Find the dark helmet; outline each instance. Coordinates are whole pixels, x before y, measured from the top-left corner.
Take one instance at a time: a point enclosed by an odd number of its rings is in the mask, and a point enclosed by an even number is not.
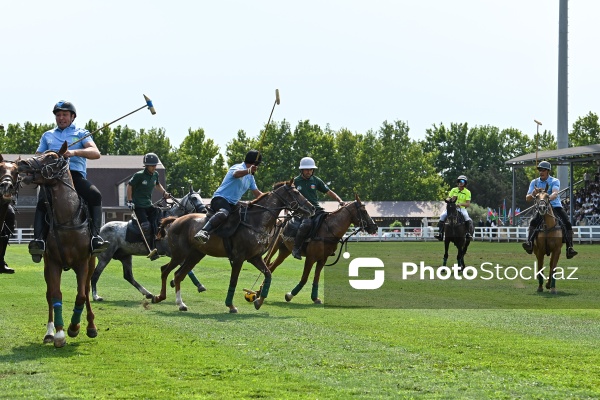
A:
[[[466,176],[464,175],[460,175],[457,179],[457,183],[460,183],[462,181],[465,185],[466,186],[468,182],[468,180]]]
[[[66,101],[62,100],[58,102],[54,105],[53,112],[56,116],[57,111],[70,111],[76,118],[76,111],[75,107],[73,103]]]
[[[161,163],[158,157],[155,153],[146,153],[148,154],[144,155],[144,162],[143,160],[144,166],[156,166],[157,164],[161,164]]]
[[[550,163],[546,161],[543,161],[539,163],[537,167],[538,170],[542,169],[551,170],[551,165]]]
[[[259,165],[262,161],[262,156],[259,150],[251,150],[246,154],[244,162],[247,164],[254,164]]]

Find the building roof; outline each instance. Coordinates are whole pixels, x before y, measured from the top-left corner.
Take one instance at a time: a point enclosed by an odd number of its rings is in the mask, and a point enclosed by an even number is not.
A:
[[[88,160],[87,165],[87,169],[136,169],[140,170],[144,168],[143,163],[143,155],[102,155],[100,159],[92,160]],[[33,154],[24,154],[20,155],[16,154],[2,154],[5,160],[15,161],[19,156],[22,158],[28,158],[33,157]],[[157,170],[165,170],[163,164],[157,165]]]
[[[444,201],[365,201],[364,203],[367,211],[372,218],[425,218],[423,217],[431,218],[438,217],[445,209],[446,205]],[[327,212],[332,212],[338,209],[338,202],[334,201],[325,201],[319,203]]]
[[[544,160],[552,161],[553,164],[558,165],[568,165],[572,163],[582,163],[600,160],[600,144],[594,144],[592,145],[573,147],[555,150],[544,151],[540,151],[536,153],[532,153],[516,157],[505,162],[505,164],[515,167],[520,167],[535,166],[537,162]]]

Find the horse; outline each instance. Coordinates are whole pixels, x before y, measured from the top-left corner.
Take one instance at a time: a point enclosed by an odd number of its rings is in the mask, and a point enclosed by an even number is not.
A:
[[[44,255],[44,276],[47,288],[46,295],[48,306],[48,316],[47,331],[43,341],[47,343],[53,342],[56,348],[63,347],[66,343],[62,310],[61,276],[63,271],[71,269],[76,273],[77,293],[73,312],[67,332],[70,338],[79,335],[81,315],[85,306],[87,313],[87,336],[94,339],[98,334],[90,301],[90,283],[94,268],[94,262],[90,247],[91,231],[87,206],[77,193],[74,187],[68,160],[64,155],[68,148],[66,140],[59,151],[48,151],[30,158],[17,160],[18,171],[23,184],[36,184],[40,186],[40,192],[46,203],[49,228]]]
[[[133,221],[112,221],[102,226],[99,235],[110,243],[109,247],[102,253],[97,256],[98,262],[91,280],[92,296],[94,301],[101,301],[105,300],[97,293],[97,283],[104,269],[113,258],[122,262],[123,277],[149,300],[155,296],[135,280],[132,269],[132,256],[148,256],[148,249],[141,236],[135,241],[127,241],[128,226],[133,224]],[[161,208],[159,219],[170,216],[178,217],[190,213],[205,213],[206,209],[199,194],[190,187],[190,191],[181,199],[158,200],[166,202],[166,206]],[[166,240],[157,240],[155,244],[159,255],[170,256]],[[197,288],[198,292],[202,292],[207,289],[198,280],[192,270],[188,275]]]
[[[536,188],[533,193],[534,199],[534,208],[535,218],[543,219],[543,222],[533,243],[533,252],[535,253],[537,261],[536,275],[538,279],[538,284],[537,292],[543,292],[544,277],[543,272],[543,268],[544,256],[550,256],[550,262],[546,287],[552,294],[556,294],[556,290],[555,286],[556,282],[554,275],[562,249],[563,241],[563,234],[561,226],[557,221],[557,217],[554,214],[549,198],[549,194],[543,188]]]
[[[445,238],[444,239],[444,249],[445,249],[442,266],[447,266],[449,244],[452,243],[457,247],[457,265],[461,268],[461,272],[465,267],[464,256],[466,255],[471,239],[466,237],[467,229],[462,213],[459,212],[456,204],[457,196],[452,196],[454,197],[445,199],[446,204],[447,216],[444,229]],[[471,236],[474,232],[471,228]]]
[[[194,266],[207,255],[214,257],[228,257],[231,265],[230,281],[225,303],[231,313],[237,313],[238,309],[232,303],[243,261],[248,261],[265,275],[265,282],[262,296],[254,300],[255,309],[259,309],[267,297],[271,279],[271,274],[264,262],[262,256],[268,247],[271,232],[282,210],[287,210],[308,216],[313,214],[315,209],[293,185],[293,180],[276,184],[271,192],[264,193],[256,199],[248,203],[239,203],[239,209],[234,210],[227,221],[216,231],[204,245],[193,237],[205,224],[209,216],[204,217],[200,214],[189,214],[178,218],[168,217],[162,220],[159,232],[159,237],[166,235],[172,256],[170,262],[161,267],[162,286],[160,294],[152,299],[152,303],[158,303],[166,299],[166,282],[170,273],[176,266],[181,265],[174,275],[174,281],[176,292],[176,303],[181,311],[187,311],[187,307],[181,298],[180,283]],[[230,222],[236,216],[242,220],[237,225]],[[223,230],[229,230],[230,234],[218,235]]]
[[[4,261],[4,253],[8,244],[8,241],[11,234],[10,229],[14,228],[14,223],[9,223],[8,227],[5,228],[4,224],[9,210],[9,207],[17,197],[18,187],[18,168],[15,162],[4,160],[3,155],[0,155],[0,237],[0,260]],[[4,265],[0,265],[0,268],[4,268],[5,273],[12,273],[15,271],[8,268],[5,262]]]
[[[351,224],[370,234],[377,233],[378,228],[366,210],[358,195],[355,193],[355,201],[347,203],[335,211],[326,215],[322,223],[311,240],[303,246],[302,252],[305,257],[303,272],[299,283],[293,290],[285,295],[285,300],[288,302],[299,293],[306,283],[313,266],[316,263],[311,294],[312,301],[316,304],[323,304],[318,295],[318,286],[321,272],[329,256],[335,254],[338,245]],[[293,236],[286,236],[285,229],[278,239],[277,244],[267,256],[265,261],[271,273],[291,254],[295,240]],[[277,257],[274,262],[270,261],[276,251],[276,246],[278,250]],[[256,295],[261,295],[263,289],[262,285]]]

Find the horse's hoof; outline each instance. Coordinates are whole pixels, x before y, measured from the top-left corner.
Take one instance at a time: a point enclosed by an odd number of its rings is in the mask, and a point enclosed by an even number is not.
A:
[[[86,331],[87,336],[90,338],[96,338],[98,334],[98,332],[96,328],[88,328]]]
[[[550,290],[551,288],[550,283],[547,283],[546,285],[546,289]]]
[[[551,288],[550,291],[551,294],[557,294],[557,292],[555,288]]]
[[[205,286],[200,283],[197,286],[197,290],[200,294],[201,293],[207,290]]]
[[[230,310],[229,308],[229,313],[238,313],[238,309],[234,306],[229,306]]]
[[[99,302],[104,300],[101,296],[95,295],[93,297],[93,301],[99,301]]]
[[[543,292],[543,288],[542,287],[538,287],[537,292]]]
[[[64,347],[66,343],[66,339],[65,335],[64,330],[60,330],[55,333],[54,340],[54,347],[56,348],[60,348]]]
[[[181,304],[180,306],[179,304],[179,311],[188,311],[188,309],[186,305],[185,304]]]
[[[78,336],[80,329],[80,324],[77,324],[73,329],[71,324],[70,324],[67,331],[68,335],[68,336],[73,338]]]
[[[294,295],[290,292],[285,294],[285,298],[286,302],[289,302],[293,299]]]
[[[152,299],[152,303],[155,303],[153,304],[161,302],[161,298],[160,300],[159,296],[153,296]]]
[[[312,299],[315,305],[316,304],[323,304],[321,299],[317,298],[316,299]]]
[[[170,287],[172,288],[176,287],[175,286],[174,280],[171,280],[170,283]]]
[[[52,343],[54,342],[54,335],[46,335],[43,340],[44,345],[45,344]]]
[[[263,304],[264,302],[264,298],[260,297],[260,298],[255,299],[253,303],[256,310],[259,310]]]

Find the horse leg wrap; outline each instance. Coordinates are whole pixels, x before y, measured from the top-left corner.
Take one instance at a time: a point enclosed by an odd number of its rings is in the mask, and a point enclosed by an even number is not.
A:
[[[71,320],[71,324],[74,326],[80,323],[81,319],[81,317],[85,304],[80,304],[82,305],[75,305],[75,306],[73,310],[73,314]]]
[[[62,313],[62,303],[60,299],[53,298],[52,301],[54,313],[54,322],[56,327],[61,327],[61,329],[64,325]]]
[[[200,283],[199,281],[192,270],[187,274],[188,276],[194,284],[194,285],[198,286]]]
[[[269,276],[270,277],[265,277],[265,278],[262,285],[260,293],[260,297],[264,299],[265,298],[267,298],[269,292],[271,281],[271,277]]]
[[[303,283],[299,283],[291,292],[293,296],[295,296],[301,291],[305,284]]]
[[[226,298],[225,305],[229,307],[232,306],[233,306],[233,300],[235,292],[235,287],[231,286],[229,286],[229,287]]]
[[[313,284],[312,287],[311,295],[311,299],[314,300],[318,298],[318,284]]]

